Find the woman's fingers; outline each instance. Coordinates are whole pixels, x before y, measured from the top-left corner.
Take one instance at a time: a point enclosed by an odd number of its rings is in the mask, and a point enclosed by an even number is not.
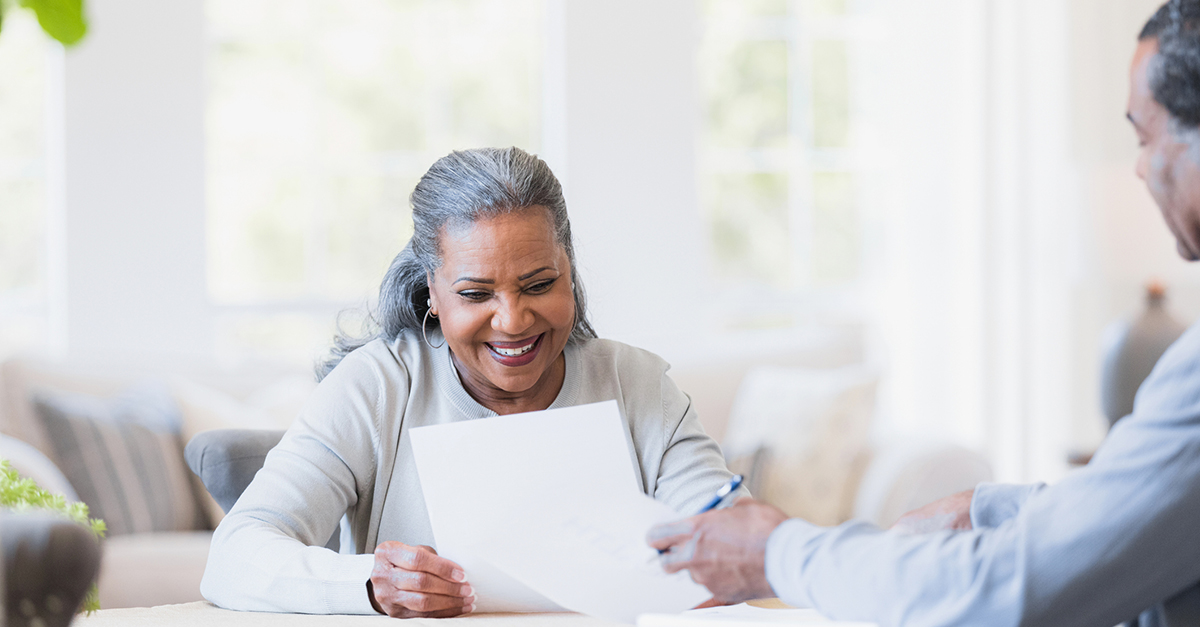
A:
[[[461,597],[403,591],[396,591],[392,603],[415,612],[421,616],[428,616],[433,613],[440,612],[446,612],[465,613],[472,603]]]
[[[465,571],[455,563],[439,556],[429,547],[415,547],[396,542],[388,542],[379,546],[384,550],[385,557],[395,566],[404,570],[425,572],[449,581],[461,583],[466,581]]]
[[[396,569],[389,571],[389,580],[397,589],[414,592],[423,592],[447,596],[466,598],[472,596],[473,588],[466,583],[451,582],[426,572]]]
[[[386,542],[379,545],[375,552],[375,567],[368,587],[374,604],[380,611],[393,617],[434,617],[455,616],[473,611],[475,598],[473,589],[466,581],[465,572],[455,563],[438,556],[431,547],[412,546],[397,542]]]
[[[470,607],[445,610],[438,612],[434,612],[429,615],[429,617],[436,618],[445,618],[457,616],[468,613],[474,610],[474,605],[468,606]]]
[[[393,617],[400,618],[446,618],[458,616],[468,613],[472,610],[473,607],[455,608],[427,613],[412,612],[412,611]]]
[[[387,577],[376,576],[372,577],[370,590],[377,610],[392,617],[421,617],[464,614],[474,610],[475,596],[462,597],[404,590],[393,586]]]

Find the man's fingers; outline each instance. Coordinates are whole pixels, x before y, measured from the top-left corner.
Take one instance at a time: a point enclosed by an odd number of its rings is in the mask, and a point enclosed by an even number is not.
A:
[[[389,550],[387,556],[389,561],[395,566],[404,570],[419,571],[431,574],[451,582],[462,583],[466,581],[465,571],[458,565],[451,561],[421,548],[404,545]]]
[[[682,542],[686,542],[693,534],[695,527],[693,519],[686,519],[678,521],[657,525],[650,529],[646,537],[648,544],[655,549],[662,551]]]
[[[672,546],[669,550],[660,556],[660,562],[666,572],[673,573],[688,568],[695,556],[696,548],[699,541],[699,534],[695,534],[689,538],[686,542]]]

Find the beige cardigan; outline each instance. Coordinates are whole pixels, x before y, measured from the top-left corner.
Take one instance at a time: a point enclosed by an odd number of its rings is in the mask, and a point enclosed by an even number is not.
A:
[[[373,549],[384,540],[436,547],[411,451],[409,435],[412,428],[496,416],[469,396],[461,384],[447,348],[432,349],[416,334],[407,334],[391,344],[377,339],[350,354],[322,381],[296,421],[215,533],[201,589],[206,599],[228,609],[325,614],[374,614],[365,586],[373,567]],[[667,376],[668,364],[654,354],[613,341],[591,340],[565,347],[565,381],[551,409],[615,399],[620,408],[642,491],[683,513],[696,510],[730,477],[717,444],[703,432],[689,399]],[[346,515],[340,555],[322,546]]]

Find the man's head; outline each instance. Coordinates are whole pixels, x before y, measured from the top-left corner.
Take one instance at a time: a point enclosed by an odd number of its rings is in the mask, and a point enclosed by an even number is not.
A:
[[[1200,0],[1172,0],[1157,11],[1142,30],[1131,69],[1131,89],[1127,114],[1137,133],[1140,149],[1136,172],[1146,183],[1177,243],[1179,254],[1189,260],[1200,260]]]

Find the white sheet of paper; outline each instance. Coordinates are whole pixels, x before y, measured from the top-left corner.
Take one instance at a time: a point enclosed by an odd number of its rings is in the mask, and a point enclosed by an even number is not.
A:
[[[463,566],[477,595],[477,611],[554,611],[562,608],[631,621],[638,613],[680,611],[709,598],[706,591],[686,577],[665,576],[643,538],[650,525],[677,514],[641,494],[625,430],[615,400],[603,403],[418,428],[411,435],[413,450],[439,553]]]
[[[645,612],[677,612],[694,607],[712,596],[707,590],[693,581],[687,571],[668,575],[660,565],[657,552],[646,544],[645,534],[652,525],[681,517],[668,507],[640,493],[613,494],[599,503],[577,497],[561,499],[538,520],[496,525],[497,536],[477,546],[479,554],[519,580],[565,608],[593,616],[630,623]]]

